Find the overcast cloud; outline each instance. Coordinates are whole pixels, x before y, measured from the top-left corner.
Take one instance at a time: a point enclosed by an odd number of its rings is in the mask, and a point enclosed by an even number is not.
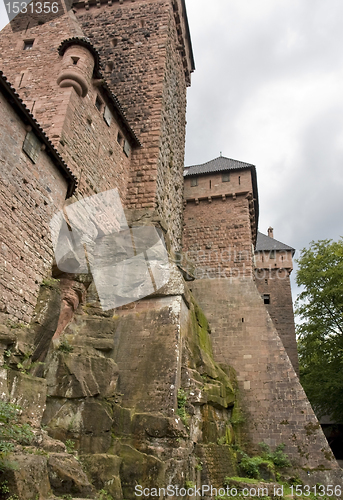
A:
[[[202,163],[219,156],[221,150],[224,156],[255,164],[257,168],[260,210],[260,230],[265,233],[269,225],[273,225],[275,238],[298,249],[308,245],[311,240],[330,238],[337,239],[342,235],[343,187],[343,0],[221,0],[186,0],[196,68],[188,94],[186,157],[186,165]],[[3,5],[0,1],[1,26],[5,24]]]
[[[260,210],[259,230],[265,233],[269,225],[273,226],[275,238],[298,249],[308,245],[310,241],[327,238],[337,239],[342,236],[343,188],[343,2],[339,0],[229,0],[186,0],[196,68],[188,94],[186,165],[202,163],[219,156],[221,150],[224,156],[255,164],[257,169]]]

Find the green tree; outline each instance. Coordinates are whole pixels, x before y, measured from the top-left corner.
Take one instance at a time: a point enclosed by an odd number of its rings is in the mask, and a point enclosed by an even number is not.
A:
[[[300,380],[315,411],[319,417],[326,414],[330,415],[337,421],[343,422],[343,240],[341,239],[337,242],[326,240],[312,241],[308,249],[303,249],[297,262],[299,266],[296,278],[297,284],[303,288],[297,299],[296,314],[301,318],[301,323],[297,327],[300,370]]]

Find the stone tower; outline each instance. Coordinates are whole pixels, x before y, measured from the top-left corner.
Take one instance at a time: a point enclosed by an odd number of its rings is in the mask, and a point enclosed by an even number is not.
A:
[[[236,371],[245,428],[245,437],[255,449],[262,440],[272,447],[285,442],[287,452],[293,461],[308,471],[308,481],[315,477],[319,469],[333,469],[333,473],[339,475],[339,471],[328,450],[328,446],[315,415],[298,380],[294,324],[289,278],[294,249],[273,239],[271,232],[267,237],[257,232],[258,218],[258,200],[256,170],[253,165],[223,157],[219,157],[206,163],[185,168],[184,215],[184,250],[188,259],[192,262],[191,269],[196,279],[189,286],[195,298],[205,313],[210,325],[214,359],[220,364],[231,365]],[[268,268],[269,275],[260,279]]]
[[[185,131],[186,90],[194,64],[186,11],[184,0],[136,0],[122,0],[111,2],[74,2],[72,9],[46,23],[37,18],[25,24],[26,18],[12,21],[12,26],[22,21],[22,29],[11,30],[9,25],[1,32],[0,41],[2,70],[55,145],[79,180],[79,193],[85,195],[117,187],[123,203],[131,210],[128,220],[151,221],[160,224],[167,233],[167,239],[175,250],[179,250],[181,238],[183,171]]]
[[[185,179],[184,200],[185,205],[184,218],[183,250],[187,253],[187,257],[196,264],[196,274],[198,278],[231,277],[245,277],[252,276],[253,270],[253,249],[256,243],[258,219],[258,199],[256,173],[256,169],[254,165],[223,157],[219,157],[206,163],[186,168],[184,175]]]
[[[290,278],[293,267],[293,258],[295,250],[291,247],[274,239],[273,230],[270,226],[268,230],[268,236],[258,232],[255,254],[255,264],[256,268],[255,272],[256,284],[266,307],[272,319],[295,370],[298,374],[299,369],[297,348],[295,330]]]

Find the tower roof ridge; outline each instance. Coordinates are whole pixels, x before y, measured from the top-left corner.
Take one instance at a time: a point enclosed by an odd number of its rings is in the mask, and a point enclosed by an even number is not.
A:
[[[296,250],[292,247],[279,241],[264,234],[258,231],[257,236],[256,248],[256,252],[263,251],[270,251],[275,250],[280,251],[285,250],[292,251],[293,256]]]
[[[222,156],[217,157],[204,163],[185,167],[184,176],[196,175],[219,171],[228,170],[233,170],[245,168],[255,168],[255,165],[237,160],[229,158]]]

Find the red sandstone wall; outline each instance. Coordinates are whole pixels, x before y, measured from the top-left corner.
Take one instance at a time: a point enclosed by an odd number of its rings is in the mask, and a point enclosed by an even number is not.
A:
[[[160,216],[168,226],[173,246],[177,249],[180,247],[185,130],[186,84],[185,69],[172,2],[168,0],[133,1],[115,2],[112,6],[103,5],[99,8],[91,7],[88,11],[79,7],[76,14],[85,33],[100,52],[104,69],[112,62],[113,70],[106,73],[109,85],[118,96],[126,111],[129,121],[139,135],[143,148],[133,151],[126,203],[128,208],[144,211],[156,208]]]
[[[210,325],[214,357],[217,362],[230,365],[236,370],[246,423],[245,427],[247,436],[256,447],[262,440],[273,448],[282,443],[286,444],[286,451],[294,463],[311,472],[305,476],[307,484],[313,484],[311,469],[328,469],[321,475],[321,482],[333,480],[329,469],[340,474],[340,469],[334,458],[310,404],[300,384],[292,365],[260,296],[253,279],[240,280],[207,279],[194,281],[191,285],[192,292],[205,313]],[[314,482],[318,482],[321,473],[317,470],[313,472]]]
[[[0,311],[7,312],[12,317],[25,322],[29,322],[36,303],[39,286],[43,278],[47,276],[51,267],[53,255],[48,225],[54,213],[63,206],[67,190],[67,183],[45,152],[40,151],[36,165],[31,161],[22,150],[26,132],[24,125],[3,96],[0,94],[1,121],[0,126],[0,208],[1,215],[0,222]]]
[[[102,113],[94,106],[97,94],[106,102],[103,91],[89,80],[89,91],[85,97],[79,96],[72,87],[60,88],[56,81],[66,61],[58,54],[57,49],[62,41],[73,36],[84,36],[76,21],[71,19],[72,13],[56,18],[53,23],[27,29],[27,31],[12,33],[8,26],[0,36],[1,69],[16,89],[44,130],[55,145],[70,168],[79,180],[79,193],[87,195],[117,187],[123,201],[125,197],[129,171],[130,159],[124,154],[122,145],[117,143],[118,129],[124,138],[128,138],[112,108],[113,119],[109,127],[105,122]],[[23,50],[24,40],[35,39],[32,50]],[[77,46],[74,51],[78,57],[88,50]],[[88,67],[94,58],[88,53]]]
[[[278,251],[274,252],[275,253],[266,251],[262,252],[257,252],[255,255],[255,263],[257,269],[266,270],[264,271],[267,275],[270,269],[288,269],[290,272],[293,268],[292,252],[287,250],[282,251]]]
[[[252,192],[252,187],[251,174],[250,170],[243,170],[241,171],[236,171],[215,173],[203,175],[186,177],[184,184],[184,198],[187,200],[191,200],[198,199],[210,196],[231,195],[235,193]],[[223,182],[222,178],[222,174],[229,174],[229,182]],[[192,181],[195,177],[197,178],[197,186],[191,186]]]
[[[235,277],[244,277],[251,276],[253,271],[252,252],[252,239],[250,226],[249,201],[245,195],[242,196],[221,198],[214,198],[211,202],[207,200],[202,200],[198,202],[188,202],[185,208],[184,217],[183,252],[190,261],[194,262],[196,269],[196,274],[198,278],[220,277],[224,278]]]
[[[262,295],[267,293],[270,297],[270,303],[265,305],[276,328],[294,368],[297,374],[299,372],[299,368],[297,347],[295,329],[291,289],[289,273],[286,269],[261,269],[256,272],[256,283],[258,291]]]

